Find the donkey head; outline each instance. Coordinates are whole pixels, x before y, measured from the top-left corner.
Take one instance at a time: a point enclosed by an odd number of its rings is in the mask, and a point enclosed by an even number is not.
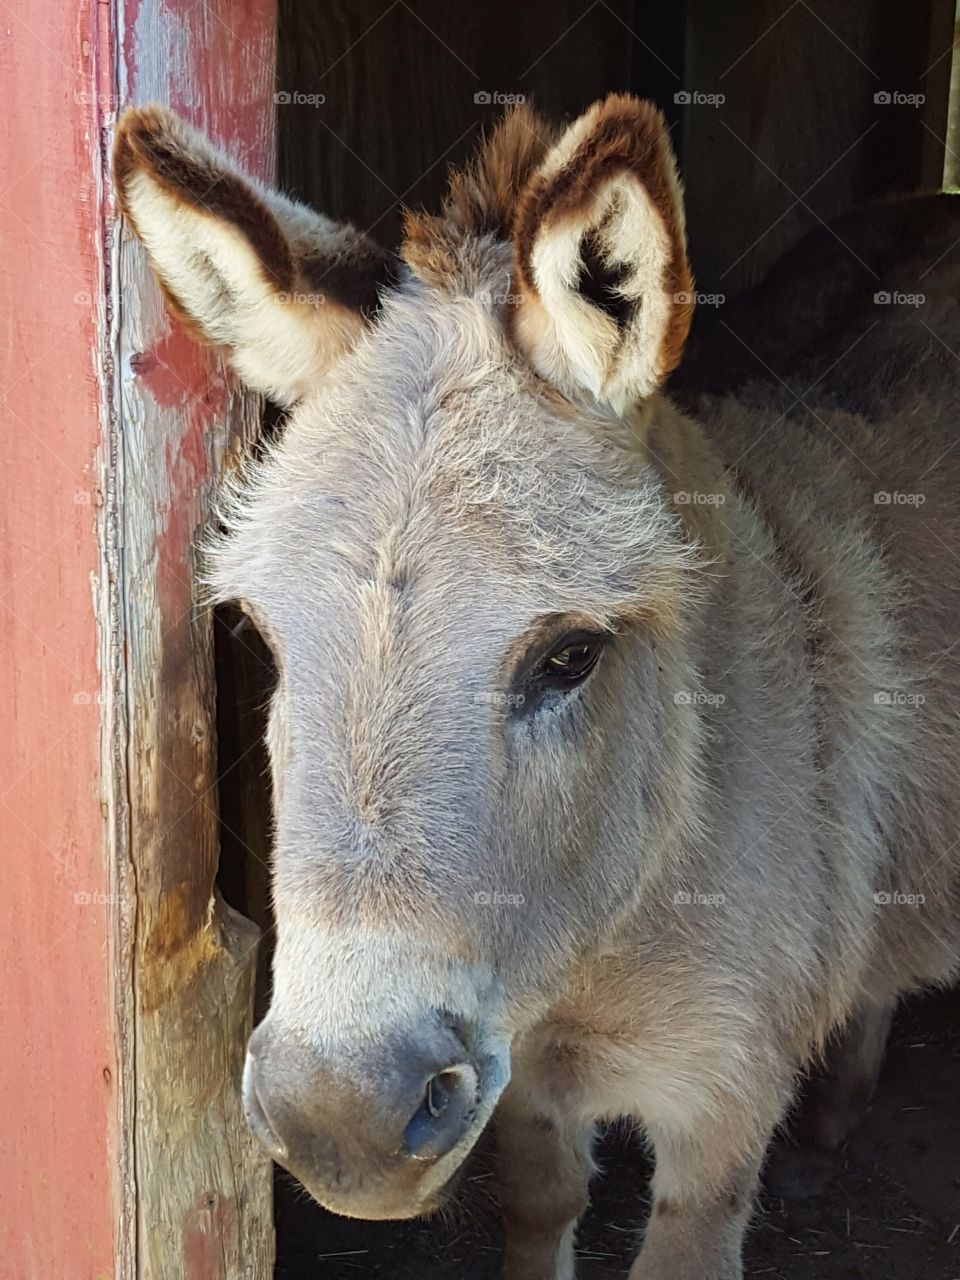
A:
[[[677,176],[663,121],[652,105],[612,96],[558,134],[526,108],[506,118],[468,171],[453,176],[442,216],[410,215],[398,261],[362,236],[254,184],[179,119],[159,107],[129,110],[120,124],[114,165],[122,206],[178,314],[205,340],[225,346],[244,380],[291,409],[281,440],[250,470],[209,563],[215,596],[241,601],[273,650],[279,674],[268,728],[276,811],[274,892],[277,932],[272,1008],[250,1041],[243,1089],[250,1124],[269,1150],[326,1206],[357,1217],[406,1217],[432,1209],[486,1123],[509,1078],[511,1043],[543,1015],[583,956],[603,945],[635,905],[682,811],[691,750],[669,686],[698,561],[651,464],[647,433],[665,404],[654,393],[681,355],[692,303]]]

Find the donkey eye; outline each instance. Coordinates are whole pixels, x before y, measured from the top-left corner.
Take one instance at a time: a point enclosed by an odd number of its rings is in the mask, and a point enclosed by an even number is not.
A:
[[[595,633],[577,632],[566,635],[543,661],[537,674],[541,680],[558,687],[571,687],[584,680],[597,664],[603,650],[606,637]]]

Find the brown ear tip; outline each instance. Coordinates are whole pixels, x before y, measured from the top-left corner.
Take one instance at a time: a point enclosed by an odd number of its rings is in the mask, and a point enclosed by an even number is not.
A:
[[[170,109],[158,103],[127,106],[119,117],[117,125],[117,137],[139,137],[146,138],[177,130],[182,124],[178,116]]]
[[[631,118],[645,124],[655,123],[666,130],[667,126],[666,119],[662,110],[653,100],[638,97],[631,94],[613,92],[597,102],[595,108],[600,116],[614,115]]]
[[[143,119],[144,109],[139,107],[128,107],[123,112],[117,122],[112,150],[112,171],[114,180],[122,200],[127,179],[136,166],[138,154],[142,153]]]
[[[137,157],[146,158],[160,140],[181,137],[185,123],[170,109],[158,103],[126,107],[118,119],[113,150],[115,173],[123,166],[129,169]]]
[[[663,156],[669,151],[672,155],[669,126],[662,110],[651,100],[638,98],[632,95],[614,93],[596,103],[589,113],[590,131],[596,140],[596,149],[607,153],[609,159],[618,154],[630,164],[636,164],[640,155]]]

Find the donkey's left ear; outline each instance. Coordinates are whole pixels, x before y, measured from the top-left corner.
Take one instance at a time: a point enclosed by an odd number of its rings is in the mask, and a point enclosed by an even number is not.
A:
[[[392,281],[394,258],[349,225],[337,223],[262,186],[238,169],[202,135],[163,106],[129,108],[119,120],[113,162],[120,207],[132,229],[146,247],[153,267],[172,306],[199,339],[225,347],[243,381],[282,404],[290,404],[308,393],[362,332],[368,315],[377,307],[379,291]]]
[[[595,105],[568,128],[531,177],[521,195],[513,225],[518,301],[515,313],[515,336],[538,373],[572,398],[592,398],[620,412],[657,389],[679,360],[692,318],[693,284],[686,253],[681,189],[663,115],[651,104],[625,95],[613,95]]]

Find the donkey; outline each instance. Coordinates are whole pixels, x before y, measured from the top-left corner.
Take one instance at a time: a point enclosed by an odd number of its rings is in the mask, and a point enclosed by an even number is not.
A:
[[[226,348],[241,378],[291,411],[280,439],[249,470],[230,501],[207,570],[213,598],[240,601],[272,649],[279,670],[268,732],[276,811],[274,889],[277,935],[271,1007],[251,1038],[242,1084],[248,1122],[269,1153],[333,1212],[371,1219],[427,1215],[451,1197],[466,1156],[495,1115],[508,1280],[570,1280],[576,1222],[588,1202],[594,1125],[608,1117],[636,1117],[655,1152],[651,1215],[631,1280],[736,1280],[763,1155],[806,1070],[821,1070],[816,1142],[841,1140],[853,1098],[868,1095],[898,993],[954,976],[960,951],[958,665],[954,650],[960,593],[955,427],[943,402],[918,383],[886,419],[801,404],[789,413],[722,396],[693,419],[660,392],[682,354],[694,303],[679,182],[663,119],[650,103],[612,95],[560,130],[523,107],[506,117],[467,170],[453,174],[441,215],[408,214],[400,256],[246,178],[195,131],[160,106],[130,109],[118,125],[114,171],[121,206],[177,313],[198,337]]]

